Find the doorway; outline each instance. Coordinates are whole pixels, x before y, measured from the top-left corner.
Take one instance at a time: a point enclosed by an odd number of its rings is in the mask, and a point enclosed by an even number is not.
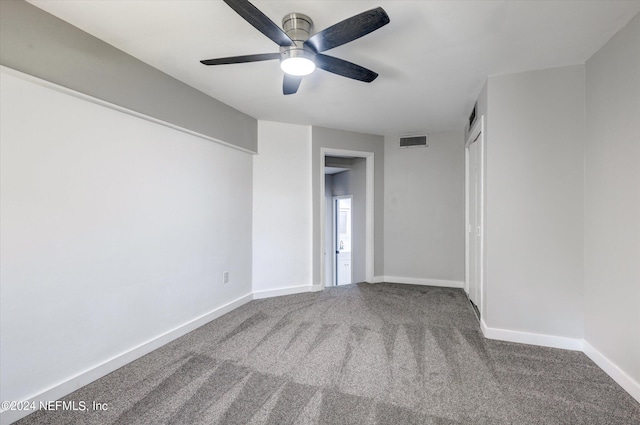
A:
[[[343,285],[352,283],[353,279],[352,264],[352,250],[354,238],[352,236],[352,194],[345,196],[333,196],[333,245],[335,249],[335,266],[333,276],[333,285]]]
[[[323,287],[331,286],[336,282],[333,278],[337,265],[332,224],[333,218],[333,203],[332,196],[352,195],[351,212],[352,216],[351,255],[351,282],[374,282],[374,152],[357,151],[329,148],[320,148],[320,216],[320,281]],[[348,158],[352,160],[351,175],[345,173],[344,177],[360,189],[347,188],[343,191],[335,190],[337,184],[336,175],[327,175],[327,169],[332,168],[331,163],[337,158]],[[355,172],[354,168],[359,168],[363,174]]]
[[[479,320],[484,313],[484,186],[484,118],[482,115],[472,128],[466,143],[465,155],[466,217],[466,253],[465,257],[466,269],[465,290]]]

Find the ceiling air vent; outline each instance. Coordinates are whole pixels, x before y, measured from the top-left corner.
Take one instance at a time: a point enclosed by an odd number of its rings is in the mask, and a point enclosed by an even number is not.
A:
[[[418,135],[416,136],[409,136],[400,138],[398,147],[401,148],[428,147],[428,135]]]

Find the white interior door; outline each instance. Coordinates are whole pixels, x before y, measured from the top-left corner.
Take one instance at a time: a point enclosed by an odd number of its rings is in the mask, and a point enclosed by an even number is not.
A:
[[[475,141],[468,146],[468,171],[467,175],[468,181],[468,230],[468,266],[469,298],[476,306],[480,306],[480,259],[481,255],[480,232],[480,196],[479,173],[479,158],[478,143]]]
[[[336,285],[352,284],[352,225],[351,221],[352,213],[352,196],[334,198],[335,214],[335,246],[336,260],[335,281]]]

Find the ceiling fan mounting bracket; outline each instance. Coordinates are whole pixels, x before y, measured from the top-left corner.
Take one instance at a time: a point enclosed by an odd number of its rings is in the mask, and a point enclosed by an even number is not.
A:
[[[313,26],[313,22],[309,16],[299,13],[290,13],[283,17],[282,22],[282,26],[284,31],[291,39],[296,44],[293,46],[280,46],[281,60],[284,60],[290,57],[302,57],[313,60],[315,56],[315,52],[310,48],[304,45],[304,42],[310,37]]]
[[[300,46],[310,37],[313,24],[313,22],[309,16],[299,13],[290,13],[283,17],[282,22],[282,26],[284,31],[296,44]]]

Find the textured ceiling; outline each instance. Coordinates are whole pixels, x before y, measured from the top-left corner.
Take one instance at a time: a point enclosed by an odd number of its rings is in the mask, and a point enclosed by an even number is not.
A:
[[[289,12],[300,12],[311,16],[316,32],[363,11],[382,5],[392,21],[377,31],[325,53],[359,64],[380,74],[372,84],[363,83],[318,70],[304,78],[297,95],[282,96],[282,72],[277,61],[206,67],[198,62],[203,59],[278,51],[278,46],[247,23],[221,0],[84,0],[78,1],[34,0],[30,2],[176,78],[258,119],[321,126],[384,135],[400,135],[462,128],[487,76],[583,63],[640,11],[640,1],[321,1],[252,1],[255,5],[277,24]]]

